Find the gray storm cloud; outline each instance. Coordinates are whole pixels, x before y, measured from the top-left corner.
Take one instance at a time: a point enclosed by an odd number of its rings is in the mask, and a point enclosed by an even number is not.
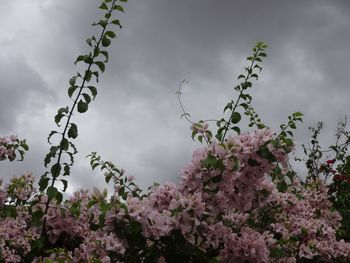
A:
[[[304,143],[308,137],[307,127],[320,120],[327,123],[325,141],[330,143],[337,120],[350,113],[349,101],[350,95],[348,62],[350,58],[350,3],[346,1],[239,1],[181,0],[177,1],[149,0],[145,1],[130,1],[126,6],[126,13],[119,16],[123,26],[110,50],[110,60],[98,86],[99,92],[89,111],[84,115],[75,114],[74,119],[79,128],[79,136],[76,142],[79,152],[71,178],[73,188],[97,185],[104,187],[103,178],[98,173],[92,174],[85,156],[92,151],[97,151],[107,160],[111,160],[123,167],[143,186],[150,185],[154,181],[178,180],[181,168],[189,161],[193,149],[201,145],[191,142],[189,124],[179,118],[181,114],[175,93],[181,81],[186,78],[189,82],[183,91],[183,102],[195,120],[220,117],[225,101],[234,96],[233,87],[243,67],[245,58],[256,41],[263,40],[269,45],[268,56],[263,65],[261,76],[252,89],[253,103],[263,120],[275,130],[294,111],[302,111],[306,117],[304,123],[295,134],[297,143]],[[0,37],[0,130],[4,136],[9,131],[15,131],[20,137],[28,139],[31,149],[23,163],[1,163],[1,177],[6,178],[30,170],[38,177],[44,172],[43,159],[48,149],[46,137],[53,126],[53,117],[57,108],[71,104],[66,95],[69,77],[76,72],[73,63],[76,56],[88,50],[84,40],[94,31],[89,25],[100,17],[97,1],[29,1],[13,0],[0,2],[0,21],[2,33]]]

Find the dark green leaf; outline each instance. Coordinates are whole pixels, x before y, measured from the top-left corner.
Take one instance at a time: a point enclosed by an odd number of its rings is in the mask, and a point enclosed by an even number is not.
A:
[[[94,62],[99,68],[103,74],[104,70],[105,72],[105,64],[101,61],[98,61]]]
[[[104,10],[108,10],[108,8],[106,4],[104,3],[102,3],[99,7],[99,8]]]
[[[120,27],[121,29],[122,27],[119,20],[117,19],[115,20],[114,20],[110,23],[113,24],[114,24]]]
[[[102,40],[102,45],[103,47],[107,47],[111,44],[111,40],[106,36],[104,36]]]
[[[245,75],[242,75],[242,74],[238,76],[238,80],[241,79],[245,79]]]
[[[69,147],[69,143],[67,139],[65,138],[63,138],[60,143],[60,146],[61,150],[67,151]]]
[[[89,104],[91,102],[91,98],[88,94],[84,93],[82,95],[84,98],[86,103]]]
[[[49,199],[51,200],[55,198],[57,193],[58,193],[58,192],[57,188],[53,187],[54,186],[50,186],[48,187],[46,192]]]
[[[94,100],[97,94],[97,90],[96,87],[92,86],[88,86],[87,88],[89,89],[93,97]]]
[[[77,125],[73,123],[72,124],[71,122],[70,127],[68,131],[68,137],[71,138],[75,139],[78,135]]]
[[[116,36],[116,34],[112,31],[108,31],[104,34],[111,38],[115,38]]]
[[[107,20],[103,19],[102,19],[97,23],[100,25],[104,28],[106,27],[108,23]]]
[[[50,139],[53,135],[59,133],[56,131],[51,131],[49,134],[48,138],[47,139],[49,144],[51,144]]]
[[[248,105],[247,103],[241,103],[240,106],[244,108],[246,110],[247,110],[249,106]]]
[[[86,70],[85,72],[85,76],[84,78],[88,83],[91,79],[92,73],[90,70]]]
[[[241,119],[241,117],[240,113],[236,112],[235,111],[232,115],[231,120],[232,123],[234,124],[238,123]]]
[[[86,43],[90,46],[92,47],[92,40],[93,39],[89,38],[87,40],[86,38]]]
[[[67,180],[63,179],[59,180],[61,181],[64,187],[63,188],[63,192],[65,192],[68,186],[68,184]]]
[[[116,10],[123,12],[124,12],[124,11],[123,7],[119,5],[115,5],[113,9]]]
[[[79,62],[84,60],[84,56],[83,55],[79,55],[74,63],[75,65]]]
[[[63,114],[57,114],[55,117],[55,124],[56,122],[57,126],[60,126],[59,123],[61,120],[65,115]]]
[[[241,131],[239,127],[238,126],[234,126],[233,128],[232,126],[232,130],[236,131],[238,135],[239,134],[240,134]]]
[[[96,77],[96,82],[100,81],[99,80],[99,72],[98,71],[95,71],[91,73]]]
[[[69,84],[72,86],[74,86],[77,78],[77,76],[72,77],[69,81]]]
[[[63,194],[61,192],[57,192],[55,196],[56,199],[58,204],[60,204],[62,202],[63,198]]]
[[[73,154],[76,154],[78,152],[75,146],[72,142],[69,142],[70,146],[72,147],[74,151],[73,150]]]
[[[61,108],[58,110],[58,114],[68,113],[68,109],[70,108],[66,107],[65,108]]]
[[[98,46],[96,46],[94,50],[94,57],[96,57],[100,54],[100,50]]]
[[[69,86],[68,93],[69,97],[73,97],[72,96],[74,92],[78,87],[79,86],[71,86],[70,88]]]
[[[97,163],[94,163],[91,165],[92,169],[93,170],[100,165],[100,164],[96,162]]]
[[[51,169],[51,173],[54,178],[58,177],[61,170],[61,165],[58,163],[57,163],[53,165]]]
[[[48,185],[48,183],[50,179],[46,177],[41,177],[41,178],[38,184],[39,184],[39,191],[44,191]]]
[[[70,168],[68,164],[65,164],[64,168],[64,172],[63,175],[65,176],[70,174]]]
[[[83,113],[87,111],[88,109],[88,104],[81,100],[78,102],[78,111],[79,113]]]
[[[104,63],[107,63],[108,61],[109,55],[108,57],[108,52],[104,50],[99,52],[101,53],[101,54],[105,56],[105,60]]]

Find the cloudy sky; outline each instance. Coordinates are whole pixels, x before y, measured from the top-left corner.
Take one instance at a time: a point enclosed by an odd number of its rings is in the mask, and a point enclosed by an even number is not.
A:
[[[98,86],[98,95],[86,114],[75,114],[73,118],[79,129],[79,136],[75,143],[79,151],[70,180],[70,191],[78,187],[105,186],[103,178],[99,173],[92,173],[85,156],[95,150],[106,160],[110,160],[136,177],[141,186],[146,187],[154,182],[176,181],[182,168],[190,159],[194,148],[201,146],[190,139],[189,123],[180,118],[181,111],[175,94],[183,78],[190,82],[184,87],[182,101],[194,120],[220,117],[225,104],[234,94],[233,88],[252,47],[257,41],[262,40],[269,45],[268,56],[264,63],[262,74],[251,91],[254,98],[253,104],[264,122],[277,131],[279,126],[294,111],[304,112],[304,123],[295,134],[296,144],[306,143],[309,135],[308,126],[315,125],[319,119],[327,124],[322,137],[325,143],[331,142],[337,122],[346,115],[350,115],[349,63],[350,59],[350,2],[346,0],[299,0],[295,1],[281,0],[255,1],[233,0],[132,0],[124,6],[126,13],[118,15],[123,26],[109,50],[110,60]],[[28,141],[31,148],[23,162],[1,162],[0,171],[3,179],[30,171],[38,177],[44,172],[43,159],[49,148],[46,139],[50,130],[55,128],[53,118],[58,108],[73,104],[66,94],[69,78],[78,71],[73,63],[77,55],[89,50],[84,40],[94,32],[90,24],[102,16],[98,9],[99,1],[75,0],[1,0],[0,5],[0,135],[14,133]]]

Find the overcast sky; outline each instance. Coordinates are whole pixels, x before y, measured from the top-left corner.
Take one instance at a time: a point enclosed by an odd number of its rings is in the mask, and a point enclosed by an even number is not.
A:
[[[117,15],[123,26],[109,50],[110,60],[98,86],[98,95],[86,114],[74,114],[73,121],[78,124],[79,136],[75,143],[79,151],[70,179],[70,190],[80,187],[105,186],[103,176],[97,173],[92,173],[85,155],[95,151],[136,177],[141,186],[146,187],[154,182],[176,181],[181,170],[191,158],[193,149],[202,146],[191,141],[190,124],[180,118],[181,111],[175,94],[183,78],[190,82],[184,87],[182,101],[194,120],[220,117],[225,103],[235,94],[233,90],[237,78],[245,64],[245,57],[251,54],[251,49],[257,41],[262,40],[269,45],[268,57],[264,62],[259,81],[252,87],[253,104],[266,124],[277,131],[280,124],[286,121],[288,115],[295,111],[304,112],[304,125],[300,125],[295,137],[297,144],[306,143],[309,135],[308,126],[314,125],[320,120],[327,124],[322,137],[325,142],[331,142],[337,122],[346,115],[350,115],[349,63],[350,59],[350,0],[311,1],[261,0],[248,1],[220,0],[132,0],[125,5],[125,14]],[[11,176],[31,171],[37,178],[44,172],[43,161],[49,147],[46,140],[49,131],[55,127],[53,118],[58,108],[72,105],[67,95],[68,79],[78,71],[73,64],[76,57],[89,49],[84,40],[94,32],[90,24],[102,16],[98,9],[99,1],[76,0],[0,0],[0,136],[14,133],[28,141],[30,148],[23,162],[0,162],[1,177],[7,179]]]

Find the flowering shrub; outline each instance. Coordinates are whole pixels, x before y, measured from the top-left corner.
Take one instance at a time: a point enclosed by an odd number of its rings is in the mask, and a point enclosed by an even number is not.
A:
[[[10,135],[8,136],[0,137],[0,161],[7,159],[11,161],[15,160],[16,158],[16,153],[17,151],[20,155],[22,161],[26,150],[27,152],[29,149],[28,145],[26,144],[26,140],[20,140],[14,135]]]
[[[93,49],[90,54],[78,56],[77,61],[87,63],[87,71],[72,77],[68,91],[70,97],[76,94],[72,107],[59,108],[55,121],[58,127],[63,117],[67,119],[62,132],[51,131],[48,140],[55,135],[61,136],[59,144],[52,146],[45,159],[45,167],[55,160],[50,169],[41,177],[38,189],[34,185],[34,177],[30,174],[12,178],[8,184],[0,183],[0,263],[21,262],[49,263],[54,262],[85,262],[98,263],[121,262],[277,262],[350,262],[348,205],[350,173],[350,160],[347,151],[350,135],[344,127],[338,131],[337,143],[330,147],[336,154],[334,158],[321,162],[322,154],[317,139],[320,128],[313,129],[312,148],[304,148],[307,159],[308,176],[305,182],[301,181],[290,167],[288,155],[294,148],[292,131],[303,115],[297,112],[288,117],[288,122],[281,125],[281,131],[277,134],[270,130],[261,120],[251,104],[253,98],[248,92],[261,69],[262,58],[266,57],[266,45],[259,41],[253,49],[253,55],[247,58],[250,64],[238,78],[243,81],[234,88],[238,93],[238,99],[229,101],[224,110],[229,115],[216,121],[217,130],[214,136],[207,121],[192,122],[181,103],[179,89],[178,94],[183,114],[192,124],[192,138],[207,143],[204,147],[197,149],[188,165],[183,169],[180,183],[155,184],[144,193],[134,182],[133,178],[110,162],[104,161],[96,152],[89,155],[92,170],[98,167],[104,172],[106,183],[112,182],[114,190],[108,198],[108,192],[79,190],[65,200],[56,183],[60,182],[63,186],[63,193],[67,188],[67,179],[77,151],[71,140],[78,136],[77,124],[70,122],[75,106],[80,113],[86,112],[92,96],[96,97],[97,89],[93,86],[86,86],[93,75],[97,79],[104,70],[108,57],[107,51],[99,48],[108,46],[115,33],[106,29],[111,23],[120,26],[119,20],[110,20],[113,10],[124,11],[123,7],[117,4],[117,0],[103,0],[99,8],[106,11],[105,18],[94,24],[103,28],[100,38],[90,37],[87,42]],[[0,138],[0,160],[15,160],[15,149],[21,154],[29,148],[14,136]],[[242,132],[238,125],[241,119],[240,109],[249,119],[249,127],[256,127],[256,131]],[[95,60],[101,55],[105,57],[106,61]],[[64,162],[63,155],[68,156],[70,162]],[[345,142],[339,144],[341,136],[345,136]],[[327,179],[333,176],[333,181],[329,186]],[[100,70],[94,72],[93,66]]]

